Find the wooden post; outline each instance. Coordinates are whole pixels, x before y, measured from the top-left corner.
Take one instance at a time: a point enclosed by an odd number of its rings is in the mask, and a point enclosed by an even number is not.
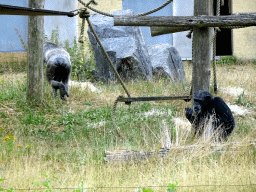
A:
[[[28,16],[28,49],[27,56],[28,60],[27,69],[27,100],[29,103],[36,104],[41,104],[43,100],[43,41],[44,17],[42,16]],[[45,0],[29,0],[29,7],[33,8],[37,8],[41,9],[44,8],[44,4]]]
[[[197,27],[193,28],[193,48],[192,46],[193,52],[193,56],[192,54],[193,60],[193,94],[196,90],[203,89],[209,91],[210,83],[210,77],[211,69],[210,71],[211,53],[211,45],[210,41],[211,41],[212,28],[207,27],[203,28],[205,27],[200,28]],[[213,13],[213,1],[211,0],[194,0],[194,14],[195,16],[202,15],[212,15]]]

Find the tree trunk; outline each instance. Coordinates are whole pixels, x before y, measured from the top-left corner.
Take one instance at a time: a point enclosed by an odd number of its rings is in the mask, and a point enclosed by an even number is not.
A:
[[[212,28],[206,27],[207,28],[202,27],[202,28],[195,27],[194,29],[193,27],[193,43],[192,47],[193,51],[193,56],[192,54],[193,60],[193,94],[196,90],[203,89],[209,91],[210,83],[210,76],[211,70],[210,71],[211,64],[210,66],[211,58],[211,42],[210,44],[212,33]],[[195,16],[202,15],[212,15],[213,13],[213,1],[211,0],[194,0],[194,14]]]
[[[28,59],[27,70],[27,100],[29,103],[36,104],[41,104],[43,100],[43,41],[44,21],[44,17],[42,16],[28,16],[28,50],[27,55]],[[44,4],[45,0],[29,0],[29,7],[41,9],[44,8]]]

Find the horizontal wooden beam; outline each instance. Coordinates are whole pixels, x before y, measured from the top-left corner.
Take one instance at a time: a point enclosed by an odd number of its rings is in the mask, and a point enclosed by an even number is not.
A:
[[[120,97],[118,98],[118,102],[123,102],[127,103],[143,101],[151,101],[168,100],[187,100],[191,99],[191,96],[187,95],[183,95],[185,96],[157,96],[153,97],[155,96],[143,97],[130,97],[124,98],[126,97]]]
[[[56,11],[52,10],[38,9],[26,7],[13,6],[9,5],[0,4],[0,15],[34,15],[57,16],[64,15],[70,17],[76,16],[75,15],[75,14],[71,12]]]
[[[161,35],[172,33],[180,32],[185,31],[187,31],[191,29],[191,27],[164,27],[152,26],[151,28],[150,26],[151,35],[152,37],[156,36]]]
[[[184,28],[193,27],[216,27],[239,26],[256,26],[256,13],[244,13],[240,14],[236,14],[221,16],[203,16],[205,15],[197,16],[119,16],[115,16],[114,19],[114,25],[117,26],[150,26],[173,27],[186,27]]]

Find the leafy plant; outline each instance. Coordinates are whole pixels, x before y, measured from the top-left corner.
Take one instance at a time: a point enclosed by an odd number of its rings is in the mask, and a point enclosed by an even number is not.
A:
[[[12,188],[10,188],[5,191],[9,192],[13,192],[15,190]],[[0,179],[0,183],[2,181],[4,181],[7,179],[2,179],[4,178]],[[4,191],[5,190],[1,187],[0,186],[0,191]]]
[[[150,188],[138,188],[140,189],[136,192],[152,192],[154,191]]]
[[[59,29],[57,25],[57,28],[52,30],[51,35],[50,41],[59,45],[61,45],[60,39],[59,36]]]
[[[97,69],[91,45],[88,40],[88,39],[85,40],[86,44],[78,44],[75,36],[73,43],[73,47],[70,47],[68,40],[65,41],[65,47],[72,59],[71,58],[72,68],[72,76],[77,79],[81,81],[86,80],[88,79],[93,80],[94,77],[93,72],[94,71]]]
[[[22,45],[22,47],[27,53],[28,47],[26,43],[23,38],[19,32],[19,30],[15,27],[14,26],[15,31],[19,38]]]
[[[79,189],[76,189],[75,192],[84,192],[84,182],[81,182],[81,186],[79,186]]]
[[[3,142],[4,147],[6,154],[8,158],[11,156],[14,149],[14,143],[16,139],[16,138],[13,137],[13,134],[9,134],[5,136]],[[2,158],[4,157],[2,153]]]
[[[179,182],[175,181],[175,184],[173,184],[169,183],[168,185],[169,189],[168,187],[167,192],[175,192],[176,190],[176,186],[177,188],[178,183]]]
[[[39,172],[46,178],[42,183],[42,185],[48,189],[49,190],[44,191],[47,192],[51,192],[53,188],[51,184],[54,179],[58,179],[55,177],[50,177],[43,172]],[[40,185],[38,181],[34,180],[33,179],[33,183],[38,187],[40,187]],[[34,190],[33,192],[35,192]]]
[[[244,92],[243,93],[239,95],[235,101],[235,105],[236,104],[248,107],[253,107],[253,103],[247,100],[245,95]]]
[[[216,63],[216,64],[221,65],[233,65],[239,60],[234,56],[224,56],[220,58]]]

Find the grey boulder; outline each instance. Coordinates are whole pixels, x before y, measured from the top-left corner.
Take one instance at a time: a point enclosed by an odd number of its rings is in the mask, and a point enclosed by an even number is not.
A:
[[[178,52],[174,47],[167,43],[165,44],[149,45],[148,47],[148,51],[151,58],[151,60],[153,71],[153,75],[156,77],[162,78],[162,77],[171,79],[172,81],[179,82],[183,82],[185,79],[185,74],[183,66],[182,60]]]
[[[122,78],[126,80],[134,79],[133,80],[139,79],[152,80],[152,66],[150,58],[145,41],[142,35],[141,29],[139,27],[127,26],[114,26],[114,22],[112,17],[109,17],[98,14],[95,14],[90,17],[90,20],[100,40],[114,65],[117,70]],[[101,81],[106,82],[111,81],[115,81],[116,77],[113,71],[105,57],[93,34],[89,28],[88,33],[89,39],[92,45],[96,61],[96,64],[99,70],[98,74]],[[122,11],[118,11],[111,13],[118,15],[133,15],[133,10],[124,10]]]

